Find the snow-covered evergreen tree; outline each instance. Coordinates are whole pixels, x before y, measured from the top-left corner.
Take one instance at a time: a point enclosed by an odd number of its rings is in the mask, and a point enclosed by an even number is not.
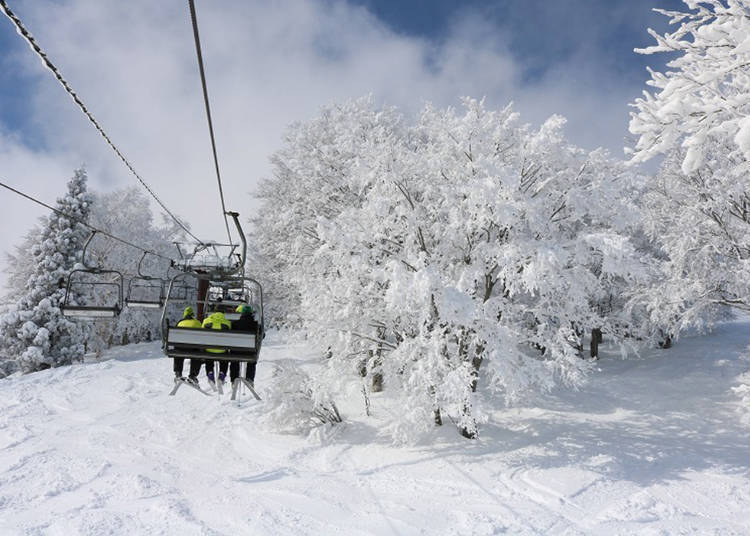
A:
[[[275,158],[276,174],[258,194],[266,204],[261,212],[257,237],[279,259],[279,280],[292,282],[299,294],[299,313],[311,337],[327,351],[331,384],[346,383],[358,372],[384,379],[389,395],[400,399],[403,411],[393,433],[410,437],[447,413],[455,417],[464,435],[475,436],[478,420],[484,419],[475,390],[478,382],[511,400],[529,390],[550,388],[556,380],[579,385],[590,366],[580,352],[582,329],[598,328],[614,337],[621,337],[623,320],[614,309],[604,311],[592,305],[612,290],[614,280],[627,284],[640,278],[645,270],[628,238],[638,214],[631,201],[637,184],[631,173],[600,150],[589,154],[569,145],[560,133],[564,120],[554,116],[536,132],[522,125],[510,107],[497,112],[487,111],[481,102],[466,100],[464,113],[427,107],[416,126],[410,128],[395,110],[378,110],[366,99],[327,109],[316,121],[292,127],[286,146]],[[264,238],[264,229],[276,230]]]
[[[69,272],[80,259],[83,244],[89,233],[85,226],[77,221],[88,221],[91,205],[91,197],[87,190],[87,179],[85,170],[76,170],[67,187],[67,194],[57,200],[56,208],[66,215],[55,213],[43,218],[38,226],[30,232],[24,242],[29,248],[26,252],[19,251],[10,260],[11,284],[20,284],[23,280],[22,286],[9,294],[10,302],[0,315],[0,355],[4,361],[11,361],[26,372],[67,364],[83,357],[85,328],[63,317],[60,309],[65,297],[65,281]],[[12,368],[7,362],[5,368],[6,372]]]
[[[68,363],[88,351],[100,351],[110,346],[157,339],[160,335],[160,311],[137,309],[125,307],[115,319],[100,320],[70,321],[60,316],[59,307],[64,298],[66,278],[75,264],[81,261],[81,248],[90,231],[80,225],[74,226],[65,218],[54,214],[30,231],[12,255],[8,255],[8,278],[3,310],[0,317],[0,354],[5,362],[3,369],[7,373],[21,366],[26,370]],[[85,190],[85,172],[79,171],[71,184],[69,196],[58,203],[58,209],[90,222],[93,226],[168,258],[177,258],[174,242],[182,240],[184,235],[172,220],[165,220],[159,225],[155,224],[146,196],[134,187],[103,194],[88,194]],[[138,277],[138,265],[144,252],[98,233],[90,243],[86,253],[86,263],[91,266],[119,270],[125,277],[123,297],[127,296],[130,280]],[[142,264],[142,273],[158,278],[166,276],[169,262],[154,255],[146,255]],[[72,291],[81,303],[97,303],[101,298],[94,289],[85,285],[73,285]],[[81,344],[70,353],[64,346],[73,340]],[[143,297],[156,300],[157,292]],[[50,335],[49,343],[44,342],[47,331]],[[62,335],[66,331],[71,335],[67,338]]]

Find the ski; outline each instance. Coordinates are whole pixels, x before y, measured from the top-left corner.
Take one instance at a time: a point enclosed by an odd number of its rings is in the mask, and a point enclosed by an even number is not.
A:
[[[196,390],[207,396],[211,396],[213,394],[200,388],[200,386],[192,383],[188,381],[184,378],[176,378],[174,387],[169,394],[170,396],[174,396],[178,390],[183,384],[187,385]]]

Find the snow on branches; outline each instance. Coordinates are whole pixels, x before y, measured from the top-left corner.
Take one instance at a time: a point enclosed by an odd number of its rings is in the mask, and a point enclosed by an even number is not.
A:
[[[706,143],[706,156],[700,167],[687,175],[680,170],[680,162],[684,156],[685,150],[674,151],[666,157],[643,200],[645,228],[654,241],[658,241],[667,257],[662,264],[657,287],[649,290],[645,300],[653,323],[669,327],[673,334],[690,325],[701,326],[712,321],[724,309],[731,306],[750,311],[750,180],[745,174],[732,179],[732,171],[745,157],[734,153],[730,140],[719,141],[712,136]]]
[[[631,159],[638,163],[661,153],[667,156],[645,199],[647,225],[650,236],[659,243],[667,257],[662,267],[663,276],[658,285],[648,291],[645,302],[654,323],[671,326],[673,334],[688,325],[701,325],[728,306],[750,310],[750,244],[747,239],[750,221],[750,185],[748,181],[750,150],[750,4],[745,0],[686,0],[689,12],[662,11],[679,28],[662,36],[651,31],[657,45],[636,51],[646,54],[663,52],[676,54],[665,74],[651,71],[652,79],[647,83],[656,90],[635,101],[636,112],[631,114],[630,131],[639,137]]]
[[[667,66],[671,69],[665,73],[650,71],[652,78],[647,84],[654,88],[654,93],[644,92],[644,97],[635,101],[634,107],[638,110],[631,114],[630,131],[639,137],[635,148],[631,150],[634,162],[641,162],[679,147],[684,149],[681,166],[683,173],[689,174],[697,170],[703,162],[709,138],[713,136],[733,140],[733,152],[743,156],[746,162],[750,156],[750,45],[750,4],[745,0],[684,0],[691,11],[681,12],[658,10],[680,26],[674,32],[661,35],[649,29],[658,44],[642,49],[636,49],[637,53],[650,54],[662,52],[678,54]],[[747,166],[743,163],[737,171],[747,171]]]
[[[69,272],[80,259],[82,248],[88,232],[84,226],[68,217],[53,212],[28,234],[25,243],[29,246],[28,250],[10,258],[12,275],[11,282],[22,283],[22,287],[16,289],[10,294],[11,302],[0,314],[0,361],[6,362],[2,369],[7,373],[13,370],[10,364],[15,364],[27,372],[70,363],[83,357],[85,341],[85,330],[61,315],[60,309],[65,297],[64,282]],[[56,209],[81,221],[88,221],[92,196],[87,191],[87,179],[85,171],[77,169],[68,183],[66,196],[57,200]]]
[[[554,115],[537,131],[521,125],[511,107],[491,112],[480,102],[466,98],[462,112],[426,107],[413,127],[393,109],[377,109],[368,98],[325,109],[318,119],[291,127],[285,148],[274,156],[275,177],[265,182],[257,195],[265,205],[257,222],[257,241],[279,261],[278,279],[294,288],[298,300],[290,304],[328,356],[330,383],[347,382],[357,374],[366,374],[399,400],[403,411],[392,433],[405,440],[450,415],[468,438],[476,435],[477,424],[486,418],[476,392],[478,383],[512,401],[528,390],[549,390],[557,381],[578,386],[592,365],[581,354],[582,330],[596,328],[618,338],[626,321],[614,307],[601,307],[614,290],[643,276],[644,269],[627,237],[638,215],[631,202],[636,183],[632,174],[600,150],[589,154],[566,143],[562,134],[563,118]]]

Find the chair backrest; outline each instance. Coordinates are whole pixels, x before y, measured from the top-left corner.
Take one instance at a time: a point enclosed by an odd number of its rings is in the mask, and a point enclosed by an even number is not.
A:
[[[237,350],[254,350],[256,347],[256,334],[252,332],[248,332],[225,330],[202,329],[198,328],[184,328],[170,327],[167,336],[167,346],[179,346],[199,350],[214,349]]]

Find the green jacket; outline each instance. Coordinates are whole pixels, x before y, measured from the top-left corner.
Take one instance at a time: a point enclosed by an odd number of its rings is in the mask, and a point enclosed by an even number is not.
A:
[[[184,319],[177,323],[176,327],[193,328],[201,328],[202,326],[201,322],[193,317],[188,319]]]
[[[216,312],[205,318],[201,326],[206,329],[229,330],[231,329],[231,322],[227,320],[222,312]],[[210,353],[225,353],[225,349],[207,348],[206,351]]]

